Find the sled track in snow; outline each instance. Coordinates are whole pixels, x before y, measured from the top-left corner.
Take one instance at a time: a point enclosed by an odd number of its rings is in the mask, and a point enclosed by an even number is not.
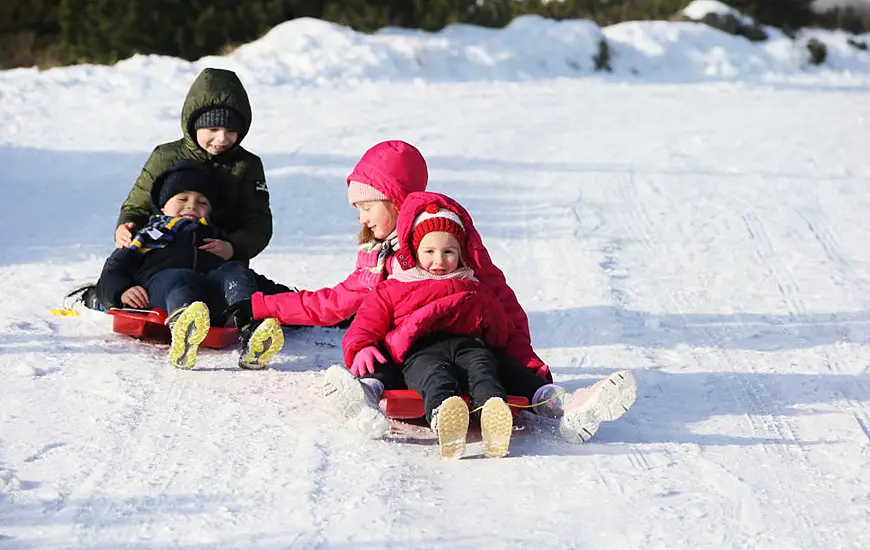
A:
[[[804,314],[806,309],[800,295],[800,288],[788,269],[780,261],[774,249],[764,225],[751,206],[745,205],[748,209],[741,214],[741,218],[759,261],[765,268],[777,287],[792,320]]]
[[[803,221],[814,239],[822,249],[831,267],[836,273],[835,282],[850,296],[852,303],[862,303],[868,295],[865,280],[858,276],[853,266],[841,249],[836,236],[823,221],[813,214],[797,208],[796,213]],[[846,414],[852,416],[861,431],[870,443],[870,415],[865,407],[856,400],[848,397],[841,392],[836,392],[840,399],[836,403],[838,408]],[[838,354],[825,351],[825,363],[828,369],[835,373],[840,373],[844,370],[841,365],[842,361]],[[866,385],[858,382],[859,394],[870,395]]]
[[[124,385],[127,396],[135,397],[135,407],[123,416],[100,443],[109,445],[103,454],[107,458],[98,462],[101,466],[90,473],[84,482],[64,498],[64,507],[56,513],[58,517],[71,516],[69,523],[77,527],[73,532],[76,542],[84,544],[104,541],[104,531],[120,518],[135,519],[140,502],[120,499],[105,493],[106,489],[117,489],[131,482],[141,481],[141,476],[151,476],[151,483],[159,485],[159,494],[164,494],[174,478],[178,462],[171,459],[177,454],[178,437],[170,437],[182,420],[181,408],[190,381],[175,379],[166,387],[152,369],[148,379],[135,381],[124,370],[117,373]],[[146,369],[152,365],[143,365]],[[176,373],[166,372],[170,376]]]
[[[845,395],[842,391],[835,391],[835,396],[840,398],[835,403],[837,407],[845,414],[852,417],[856,423],[858,428],[867,440],[865,444],[867,449],[870,450],[870,413],[868,413],[867,407],[857,400]],[[826,367],[833,372],[838,373],[843,371],[841,365],[842,361],[838,354],[832,354],[826,351],[825,356]],[[870,396],[870,392],[865,384],[858,382],[856,394]]]
[[[725,375],[727,390],[738,403],[753,434],[768,442],[760,445],[765,455],[770,456],[765,462],[778,463],[784,461],[801,469],[808,480],[822,480],[822,475],[808,460],[806,447],[798,440],[796,427],[790,418],[777,414],[772,408],[773,399],[764,384],[752,381],[751,377],[737,374],[729,375],[734,362],[725,351],[726,332],[718,334],[707,328],[702,328],[710,349],[703,352],[694,348],[690,352],[698,365],[709,364],[709,353],[715,354],[714,367]],[[779,259],[761,220],[751,210],[740,215],[757,257],[775,284],[792,318],[802,315],[805,311],[798,284]],[[649,262],[655,266],[661,265],[662,252],[660,246],[653,242],[650,236],[653,224],[646,209],[639,202],[637,194],[639,185],[651,185],[654,193],[658,190],[653,184],[632,178],[629,182],[618,186],[619,197],[626,203],[620,220],[633,237],[641,243]],[[832,521],[816,522],[810,512],[819,510],[800,499],[788,499],[787,506],[791,509],[790,518],[801,518],[800,523],[792,526],[800,529],[804,540],[813,541],[813,547],[827,547],[834,541],[839,548],[846,544]],[[688,305],[680,296],[660,285],[661,294],[667,296],[682,317],[686,318]],[[793,484],[780,469],[772,468],[771,473],[776,479],[776,486],[785,488]],[[621,291],[613,294],[617,299],[626,294]]]
[[[828,264],[835,270],[838,276],[836,282],[852,296],[867,296],[865,281],[857,276],[853,266],[841,249],[837,238],[826,224],[815,215],[802,209],[795,209],[796,214],[802,219],[813,238],[821,248],[828,260]]]

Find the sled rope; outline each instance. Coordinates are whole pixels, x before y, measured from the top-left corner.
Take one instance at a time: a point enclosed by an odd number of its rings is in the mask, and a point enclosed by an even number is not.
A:
[[[563,395],[571,394],[567,391],[562,391],[545,400],[537,403],[526,405],[521,405],[510,403],[506,403],[510,407],[528,409],[545,404]],[[480,411],[484,406],[480,406],[470,411],[470,413],[474,413]]]

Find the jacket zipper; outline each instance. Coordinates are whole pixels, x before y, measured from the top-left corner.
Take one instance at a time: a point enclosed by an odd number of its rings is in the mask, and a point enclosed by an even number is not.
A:
[[[196,237],[194,232],[192,240],[193,253],[194,251],[193,258],[193,265],[192,270],[196,271],[197,264],[198,260],[198,249],[196,245]]]

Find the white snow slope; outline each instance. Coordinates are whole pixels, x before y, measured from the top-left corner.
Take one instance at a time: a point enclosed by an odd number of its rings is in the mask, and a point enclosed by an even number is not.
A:
[[[304,20],[275,30],[302,43],[296,51],[267,37],[230,57],[190,62],[140,56],[115,66],[11,71],[0,74],[0,548],[595,548],[754,548],[793,549],[870,548],[870,249],[867,245],[869,85],[866,72],[842,69],[804,72],[767,64],[765,73],[738,71],[703,79],[705,59],[644,63],[640,76],[549,73],[535,61],[552,55],[525,44],[510,49],[532,53],[484,73],[472,71],[483,50],[456,46],[451,37],[466,31],[510,44],[511,32],[454,28],[437,35],[391,31],[370,37]],[[237,68],[249,89],[256,118],[246,146],[264,158],[275,217],[275,237],[253,267],[281,281],[311,289],[336,283],[353,267],[357,218],[346,202],[344,179],[363,150],[382,139],[399,138],[418,144],[430,163],[430,189],[453,195],[470,209],[494,259],[528,310],[535,348],[570,390],[618,369],[633,369],[640,387],[636,407],[584,446],[561,442],[550,422],[522,413],[508,458],[479,459],[480,444],[473,436],[467,460],[442,461],[426,432],[371,442],[358,439],[320,400],[321,369],[340,360],[341,329],[288,331],[286,347],[267,372],[240,372],[234,351],[204,351],[196,371],[182,372],[165,365],[166,348],[113,334],[109,316],[86,311],[79,317],[53,317],[48,312],[71,286],[94,279],[110,251],[117,210],[154,145],[179,136],[178,117],[184,94],[198,71],[209,64]],[[690,45],[727,57],[736,51],[715,49],[732,39],[693,24],[655,23],[620,35],[640,53],[649,36],[693,37]],[[397,65],[391,54],[417,39],[444,45],[420,69]],[[550,22],[531,19],[527,30],[573,40]],[[334,39],[314,42],[311,25]]]

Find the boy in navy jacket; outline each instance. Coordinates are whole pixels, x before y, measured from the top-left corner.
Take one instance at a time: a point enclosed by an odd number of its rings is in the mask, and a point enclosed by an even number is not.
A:
[[[156,178],[151,190],[152,214],[147,223],[133,238],[130,245],[115,250],[105,263],[97,287],[97,295],[105,307],[159,308],[169,312],[167,321],[172,333],[169,363],[179,368],[189,369],[195,366],[197,348],[209,331],[214,311],[219,313],[214,320],[226,325],[237,324],[241,343],[239,366],[248,369],[263,369],[283,345],[283,333],[278,322],[272,318],[238,325],[233,306],[250,298],[257,288],[253,272],[241,262],[226,260],[208,250],[209,243],[222,237],[222,231],[210,223],[208,216],[218,201],[218,191],[214,176],[208,167],[195,161],[182,160],[174,163]]]

